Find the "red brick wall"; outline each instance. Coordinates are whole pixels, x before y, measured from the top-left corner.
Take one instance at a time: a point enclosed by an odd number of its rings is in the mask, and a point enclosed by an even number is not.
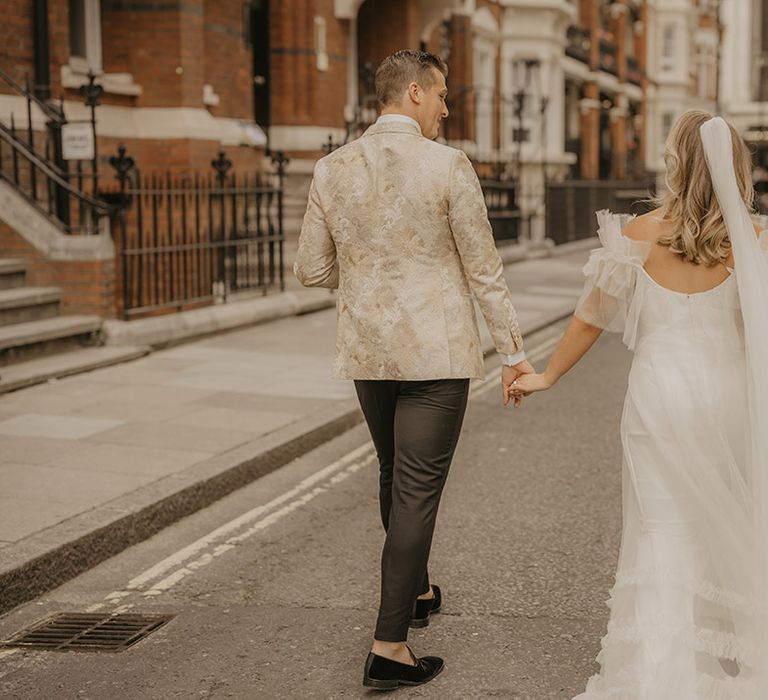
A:
[[[271,120],[272,124],[308,124],[312,122],[311,116],[312,86],[314,56],[308,55],[312,44],[311,24],[313,15],[310,0],[298,0],[294,2],[270,3],[270,77],[272,89]]]
[[[358,16],[358,58],[361,65],[369,61],[376,66],[388,55],[400,49],[418,49],[420,42],[419,10],[418,4],[407,0],[366,0],[360,8]]]
[[[340,128],[344,126],[344,106],[348,102],[347,85],[349,31],[350,23],[335,18],[333,8],[333,0],[316,0],[316,14],[326,18],[326,49],[329,57],[328,70],[323,72],[316,69],[316,60],[314,64],[314,74],[317,87],[314,96],[313,112],[315,116],[315,124]]]
[[[252,55],[250,47],[246,44],[244,16],[244,4],[239,0],[204,0],[204,82],[212,85],[215,92],[220,98],[220,104],[209,109],[214,115],[251,119],[253,115]]]
[[[129,5],[107,2],[102,4],[102,29],[104,65],[106,70],[130,72],[135,82],[142,86],[143,92],[135,101],[136,106],[172,107],[190,104],[190,84],[196,77],[200,87],[197,97],[197,107],[201,103],[202,73],[198,65],[202,51],[202,15],[201,0],[181,4],[181,9],[143,9],[135,12]],[[197,27],[198,41],[197,56],[188,48],[184,55],[190,62],[182,63],[182,42],[185,34],[193,33]],[[112,96],[105,94],[104,103],[112,102]],[[116,51],[112,53],[111,44],[116,40]],[[176,71],[178,66],[184,70],[180,75]],[[161,4],[160,8],[168,8],[171,4]]]
[[[344,107],[347,101],[347,50],[349,38],[349,22],[335,19],[332,0],[293,0],[293,2],[274,2],[270,3],[271,85],[271,123],[277,125],[315,125],[342,128],[344,124]],[[326,22],[326,51],[328,55],[328,70],[318,70],[315,40],[315,16],[323,17]]]
[[[33,46],[32,23],[32,3],[27,0],[6,0],[3,4],[2,21],[0,25],[0,66],[16,80],[22,82],[26,74],[33,80]],[[5,93],[11,90],[0,80],[0,92]]]
[[[51,86],[51,93],[53,97],[58,98],[62,95],[63,89],[61,85],[61,66],[69,63],[70,58],[69,37],[69,7],[68,0],[49,0],[48,7],[49,37],[49,51]]]
[[[115,293],[115,260],[93,261],[50,261],[39,251],[5,223],[0,221],[0,249],[5,257],[22,257],[27,263],[26,279],[28,284],[42,286],[55,286],[61,289],[61,310],[63,314],[93,314],[106,318],[114,318],[116,314]]]
[[[472,140],[474,136],[474,94],[471,89],[473,82],[473,56],[470,17],[462,15],[454,15],[451,19],[449,25],[450,54],[449,61],[449,73],[447,78],[449,115],[443,127],[445,137],[454,140]]]

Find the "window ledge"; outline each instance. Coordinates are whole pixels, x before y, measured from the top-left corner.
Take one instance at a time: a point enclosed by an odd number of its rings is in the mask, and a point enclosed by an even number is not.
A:
[[[142,92],[142,86],[134,82],[132,74],[128,73],[105,73],[98,71],[94,71],[98,78],[98,82],[103,88],[105,93],[133,96],[139,96]],[[87,68],[79,63],[61,66],[62,87],[76,89],[88,83]]]

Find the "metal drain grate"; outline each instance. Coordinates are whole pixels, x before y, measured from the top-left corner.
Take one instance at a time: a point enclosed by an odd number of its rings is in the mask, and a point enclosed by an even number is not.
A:
[[[21,631],[8,640],[2,642],[2,646],[64,651],[78,650],[83,651],[115,652],[123,650],[139,641],[172,619],[174,615],[150,615],[119,613],[57,613],[51,617]]]

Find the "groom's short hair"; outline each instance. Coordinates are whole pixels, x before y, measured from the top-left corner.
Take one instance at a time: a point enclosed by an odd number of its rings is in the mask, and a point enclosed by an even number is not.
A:
[[[401,98],[411,82],[416,82],[427,91],[436,82],[432,68],[438,69],[445,77],[448,73],[448,68],[446,64],[439,56],[425,51],[407,50],[400,50],[390,55],[382,61],[376,71],[375,78],[375,86],[377,98],[381,106],[385,106],[397,101]]]

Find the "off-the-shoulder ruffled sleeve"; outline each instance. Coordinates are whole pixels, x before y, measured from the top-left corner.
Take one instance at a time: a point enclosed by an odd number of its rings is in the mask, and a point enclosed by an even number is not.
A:
[[[584,322],[608,331],[623,333],[625,342],[631,349],[634,345],[636,315],[634,306],[637,277],[651,250],[651,243],[630,239],[622,234],[622,229],[633,216],[623,214],[614,214],[607,210],[596,212],[598,223],[598,233],[602,247],[592,251],[583,271],[586,278],[584,289],[574,314]]]

